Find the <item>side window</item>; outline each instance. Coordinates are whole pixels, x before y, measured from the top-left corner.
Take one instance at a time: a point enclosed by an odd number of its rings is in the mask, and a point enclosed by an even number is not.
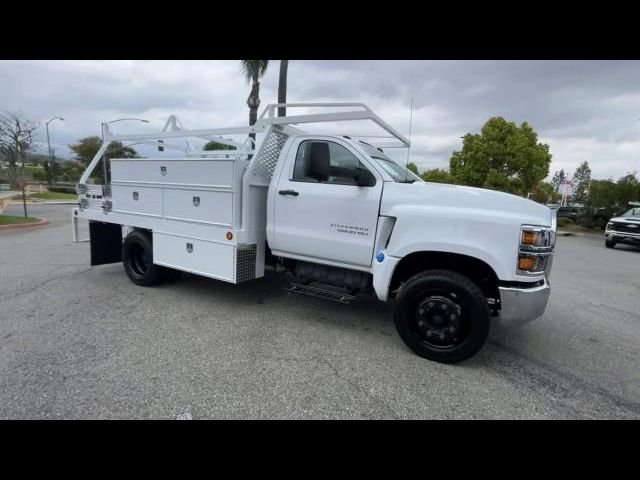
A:
[[[351,185],[356,185],[353,173],[358,168],[367,168],[348,150],[339,144],[332,142],[307,140],[300,144],[297,152],[292,180],[306,182]]]

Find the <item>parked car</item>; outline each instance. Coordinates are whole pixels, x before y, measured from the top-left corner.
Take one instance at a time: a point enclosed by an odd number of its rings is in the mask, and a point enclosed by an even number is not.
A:
[[[557,218],[561,218],[563,217],[570,218],[574,221],[578,216],[580,208],[576,207],[564,206],[565,207],[560,207],[557,211]]]
[[[640,208],[632,208],[623,214],[622,216],[611,218],[607,224],[605,234],[605,245],[609,248],[614,248],[617,243],[636,245],[640,246]]]

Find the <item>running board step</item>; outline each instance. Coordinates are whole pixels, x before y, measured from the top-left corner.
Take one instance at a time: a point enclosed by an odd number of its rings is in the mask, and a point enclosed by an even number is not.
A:
[[[292,283],[284,289],[291,293],[295,293],[331,301],[347,305],[351,303],[356,297],[350,294],[316,286],[306,285],[296,283]]]

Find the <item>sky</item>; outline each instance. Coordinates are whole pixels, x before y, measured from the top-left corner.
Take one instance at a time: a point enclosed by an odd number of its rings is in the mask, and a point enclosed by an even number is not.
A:
[[[589,161],[593,178],[618,178],[628,172],[640,170],[640,61],[309,61],[290,60],[288,75],[288,102],[363,102],[405,136],[409,136],[412,98],[413,106],[410,159],[421,169],[447,168],[452,152],[461,148],[463,134],[478,132],[491,116],[501,116],[519,124],[526,121],[538,132],[540,141],[549,145],[553,157],[549,175],[562,168],[571,174],[582,161]],[[45,122],[56,115],[65,118],[49,124],[51,140],[57,156],[70,158],[69,144],[87,135],[100,135],[100,122],[126,117],[145,118],[151,123],[120,122],[111,126],[114,132],[123,134],[162,129],[168,116],[175,113],[186,128],[212,128],[247,125],[248,119],[246,101],[250,87],[243,78],[238,61],[106,61],[0,61],[0,110],[19,112],[26,118],[41,122],[37,147],[46,153]],[[278,61],[274,59],[261,83],[260,95],[263,106],[277,101]],[[397,160],[406,159],[406,150],[393,155]],[[334,133],[349,133],[343,127]]]

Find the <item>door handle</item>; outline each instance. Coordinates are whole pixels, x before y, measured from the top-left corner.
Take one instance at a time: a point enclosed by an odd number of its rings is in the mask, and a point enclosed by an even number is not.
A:
[[[280,190],[278,193],[281,195],[285,195],[298,196],[299,194],[299,192],[292,190]]]

